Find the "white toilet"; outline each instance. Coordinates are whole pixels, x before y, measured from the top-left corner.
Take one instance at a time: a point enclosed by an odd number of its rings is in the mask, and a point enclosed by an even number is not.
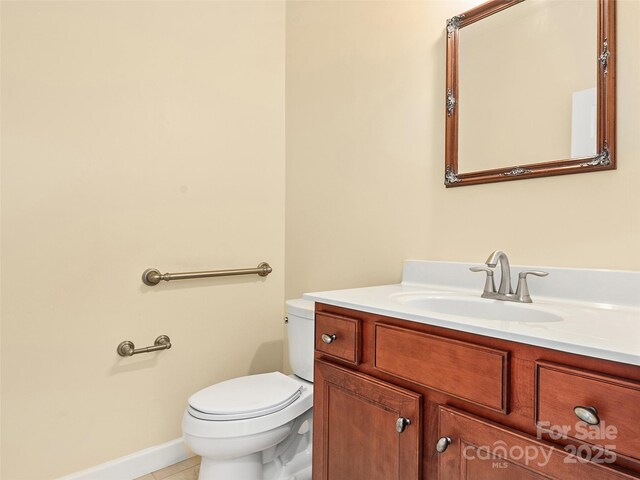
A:
[[[216,384],[199,391],[189,398],[188,407],[183,416],[182,427],[185,442],[194,453],[201,456],[199,480],[311,480],[311,461],[312,439],[314,304],[310,300],[287,300],[289,350],[290,362],[294,375],[287,376],[279,372],[239,377]]]

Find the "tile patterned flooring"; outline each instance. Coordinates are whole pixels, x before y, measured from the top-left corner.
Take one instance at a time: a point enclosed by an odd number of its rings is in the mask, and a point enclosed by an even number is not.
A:
[[[200,462],[200,456],[195,456],[186,460],[140,477],[134,480],[197,480],[199,472]]]

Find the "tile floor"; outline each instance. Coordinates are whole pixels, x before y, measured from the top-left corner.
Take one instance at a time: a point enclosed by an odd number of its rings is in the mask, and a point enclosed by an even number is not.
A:
[[[136,480],[197,480],[199,472],[200,460],[200,456],[195,456],[186,460],[135,479]]]

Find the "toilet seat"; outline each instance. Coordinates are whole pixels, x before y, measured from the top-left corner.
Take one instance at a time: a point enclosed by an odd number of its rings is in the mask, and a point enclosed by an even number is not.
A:
[[[194,415],[195,411],[192,407],[187,408],[183,417],[183,431],[187,434],[204,438],[229,438],[255,434],[272,429],[290,422],[308,410],[313,407],[313,384],[293,375],[288,378],[295,382],[300,390],[300,395],[288,405],[273,413],[250,418],[225,421],[215,421],[198,418]]]
[[[248,419],[271,414],[283,409],[295,402],[301,395],[302,385],[297,381],[279,372],[254,375],[235,378],[213,385],[197,392],[190,397],[188,403],[188,410],[191,415],[202,420],[221,421]]]

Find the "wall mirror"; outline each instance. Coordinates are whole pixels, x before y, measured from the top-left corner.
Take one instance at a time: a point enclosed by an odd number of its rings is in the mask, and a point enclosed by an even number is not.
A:
[[[615,121],[616,83],[615,0],[491,0],[446,21],[447,51],[445,108],[446,128],[445,161],[445,186],[450,187],[546,176],[616,169]]]

